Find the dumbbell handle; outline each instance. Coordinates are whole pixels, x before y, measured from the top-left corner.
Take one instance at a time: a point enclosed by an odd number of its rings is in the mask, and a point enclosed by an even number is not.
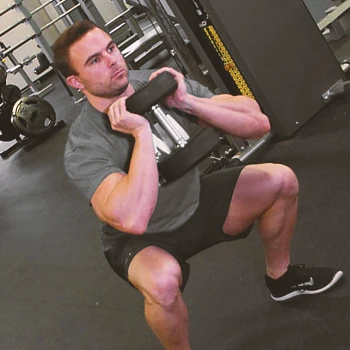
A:
[[[167,133],[172,140],[176,145],[177,148],[182,147],[183,147],[188,143],[173,126],[168,120],[166,115],[158,104],[153,106],[151,110],[153,114],[156,118],[158,122],[163,128]]]
[[[167,115],[164,113],[159,105],[168,96],[176,90],[178,86],[177,82],[170,72],[164,71],[157,76],[132,95],[126,99],[126,108],[129,112],[143,115],[147,113],[147,112],[152,113],[160,125],[176,145],[177,148],[181,148],[185,146],[187,142],[168,120]]]

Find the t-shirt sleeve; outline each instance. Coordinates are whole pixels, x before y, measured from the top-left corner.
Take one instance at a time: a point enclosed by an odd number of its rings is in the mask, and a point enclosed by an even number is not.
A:
[[[96,190],[106,177],[113,173],[127,173],[132,152],[132,143],[127,136],[119,136],[117,143],[114,137],[112,143],[110,136],[106,137],[98,136],[106,133],[106,130],[90,130],[91,125],[74,123],[71,128],[66,146],[64,158],[65,170],[70,181],[86,199],[90,202],[92,197]],[[206,87],[195,81],[186,79],[186,85],[189,93],[199,97],[210,98],[215,95]],[[189,125],[190,134],[193,134],[200,126],[196,123],[197,117],[189,116],[190,127]],[[115,153],[118,148],[118,154]]]
[[[70,181],[86,199],[90,202],[93,195],[98,187],[106,177],[113,173],[119,172],[124,173],[122,169],[113,160],[113,156],[97,142],[90,143],[76,142],[75,143],[70,139],[68,139],[65,152],[64,161],[66,173]]]

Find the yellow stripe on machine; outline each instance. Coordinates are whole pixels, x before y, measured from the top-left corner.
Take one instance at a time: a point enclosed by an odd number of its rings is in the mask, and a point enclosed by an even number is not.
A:
[[[212,25],[210,25],[206,27],[205,26],[204,31],[217,52],[223,62],[225,70],[228,71],[238,88],[241,94],[255,99],[255,98],[247,83],[230,55],[221,39]]]

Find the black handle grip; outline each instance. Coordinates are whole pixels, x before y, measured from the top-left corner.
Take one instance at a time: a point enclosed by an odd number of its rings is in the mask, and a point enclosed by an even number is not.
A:
[[[172,74],[167,71],[163,72],[153,79],[140,89],[138,90],[132,95],[126,99],[126,108],[129,112],[137,114],[142,115],[151,110],[152,106],[162,102],[166,97],[172,93],[177,89],[178,85]]]

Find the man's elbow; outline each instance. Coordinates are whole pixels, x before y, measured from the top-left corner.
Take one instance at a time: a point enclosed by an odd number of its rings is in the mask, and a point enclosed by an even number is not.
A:
[[[270,121],[269,120],[267,116],[263,115],[262,119],[261,117],[260,125],[260,129],[262,134],[264,135],[270,131],[271,129]]]
[[[132,218],[125,217],[121,218],[112,218],[108,220],[110,225],[118,230],[119,230],[126,233],[137,235],[141,235],[145,233],[147,229],[149,220],[144,218]]]
[[[254,118],[255,122],[255,126],[252,128],[251,129],[251,134],[249,138],[259,138],[263,136],[268,133],[271,129],[271,127],[269,119],[265,115],[260,113],[260,114],[255,117],[257,118]]]
[[[147,229],[150,218],[154,210],[142,210],[142,212],[137,213],[135,209],[133,210],[127,210],[121,209],[117,210],[113,207],[103,206],[103,207],[91,204],[97,216],[101,221],[106,223],[117,230],[127,233],[138,235],[142,235]]]
[[[271,129],[269,118],[262,112],[260,107],[258,103],[254,100],[250,98],[245,98],[245,100],[251,111],[253,118],[255,122],[254,133],[257,138],[258,138],[268,133]]]
[[[137,221],[130,223],[126,224],[124,227],[124,232],[125,232],[136,235],[142,235],[146,232],[148,224],[149,223],[145,223],[140,220],[137,220]]]

